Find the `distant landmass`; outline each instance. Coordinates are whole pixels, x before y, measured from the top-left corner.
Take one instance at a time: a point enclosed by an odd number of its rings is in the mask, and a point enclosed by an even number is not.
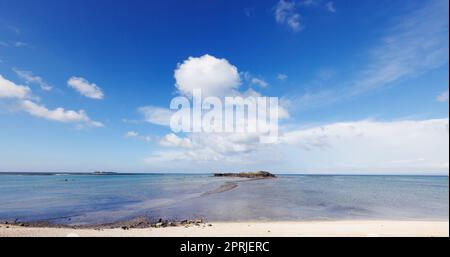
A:
[[[214,176],[217,177],[233,177],[252,178],[275,178],[277,177],[273,174],[269,172],[265,171],[259,171],[257,172],[248,172],[230,173],[214,173]]]
[[[23,175],[30,176],[44,176],[65,175],[129,175],[132,173],[122,173],[110,172],[100,171],[97,171],[93,172],[0,172],[0,175],[20,175],[25,176]],[[134,173],[131,175],[140,175],[138,174],[134,174]]]
[[[115,172],[100,171],[96,171],[91,174],[96,175],[116,175],[119,173]]]

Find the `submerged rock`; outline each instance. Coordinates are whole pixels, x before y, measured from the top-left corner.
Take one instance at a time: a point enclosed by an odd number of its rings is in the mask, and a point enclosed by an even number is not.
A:
[[[214,176],[217,177],[233,177],[252,178],[275,178],[277,177],[273,174],[269,172],[265,171],[259,171],[257,172],[249,172],[231,173],[215,173]]]

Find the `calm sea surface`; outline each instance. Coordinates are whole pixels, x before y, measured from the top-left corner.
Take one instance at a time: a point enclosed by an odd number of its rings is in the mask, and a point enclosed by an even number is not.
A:
[[[355,219],[449,220],[449,179],[445,176],[339,176],[285,175],[276,179],[245,181],[241,179],[217,178],[207,175],[172,175],[146,174],[144,175],[108,175],[104,176],[80,175],[0,175],[0,220],[39,221],[45,220],[62,224],[97,224],[124,220],[140,216],[146,216],[152,219],[175,219],[204,218],[210,221],[275,220],[332,220]],[[226,192],[206,194],[229,182],[238,182],[238,187]]]

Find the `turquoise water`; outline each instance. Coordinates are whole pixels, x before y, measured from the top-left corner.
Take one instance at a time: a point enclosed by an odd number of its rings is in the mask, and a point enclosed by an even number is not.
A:
[[[144,175],[111,175],[103,176],[79,175],[0,175],[0,220],[39,221],[46,220],[54,223],[67,224],[97,224],[124,220],[139,216],[146,216],[152,219],[176,219],[203,218],[210,221],[276,220],[332,220],[355,219],[390,219],[449,220],[449,184],[448,177],[428,176],[337,176],[283,175],[276,179],[245,181],[241,179],[217,178],[207,175],[174,175],[146,174]],[[218,188],[225,183],[238,181],[238,187],[226,192],[211,194],[203,194]]]

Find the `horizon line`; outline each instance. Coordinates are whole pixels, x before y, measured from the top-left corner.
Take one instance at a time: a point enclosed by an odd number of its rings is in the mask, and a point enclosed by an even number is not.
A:
[[[102,173],[90,172],[21,172],[23,171],[15,172],[8,172],[0,171],[0,175],[93,175],[100,176],[123,175],[208,175],[216,173],[214,172],[201,172],[197,173],[185,172],[106,172]],[[420,173],[421,174],[415,173],[276,173],[272,173],[276,175],[286,176],[293,175],[316,176],[440,176],[449,177],[449,173],[443,173],[437,172],[428,174]]]

